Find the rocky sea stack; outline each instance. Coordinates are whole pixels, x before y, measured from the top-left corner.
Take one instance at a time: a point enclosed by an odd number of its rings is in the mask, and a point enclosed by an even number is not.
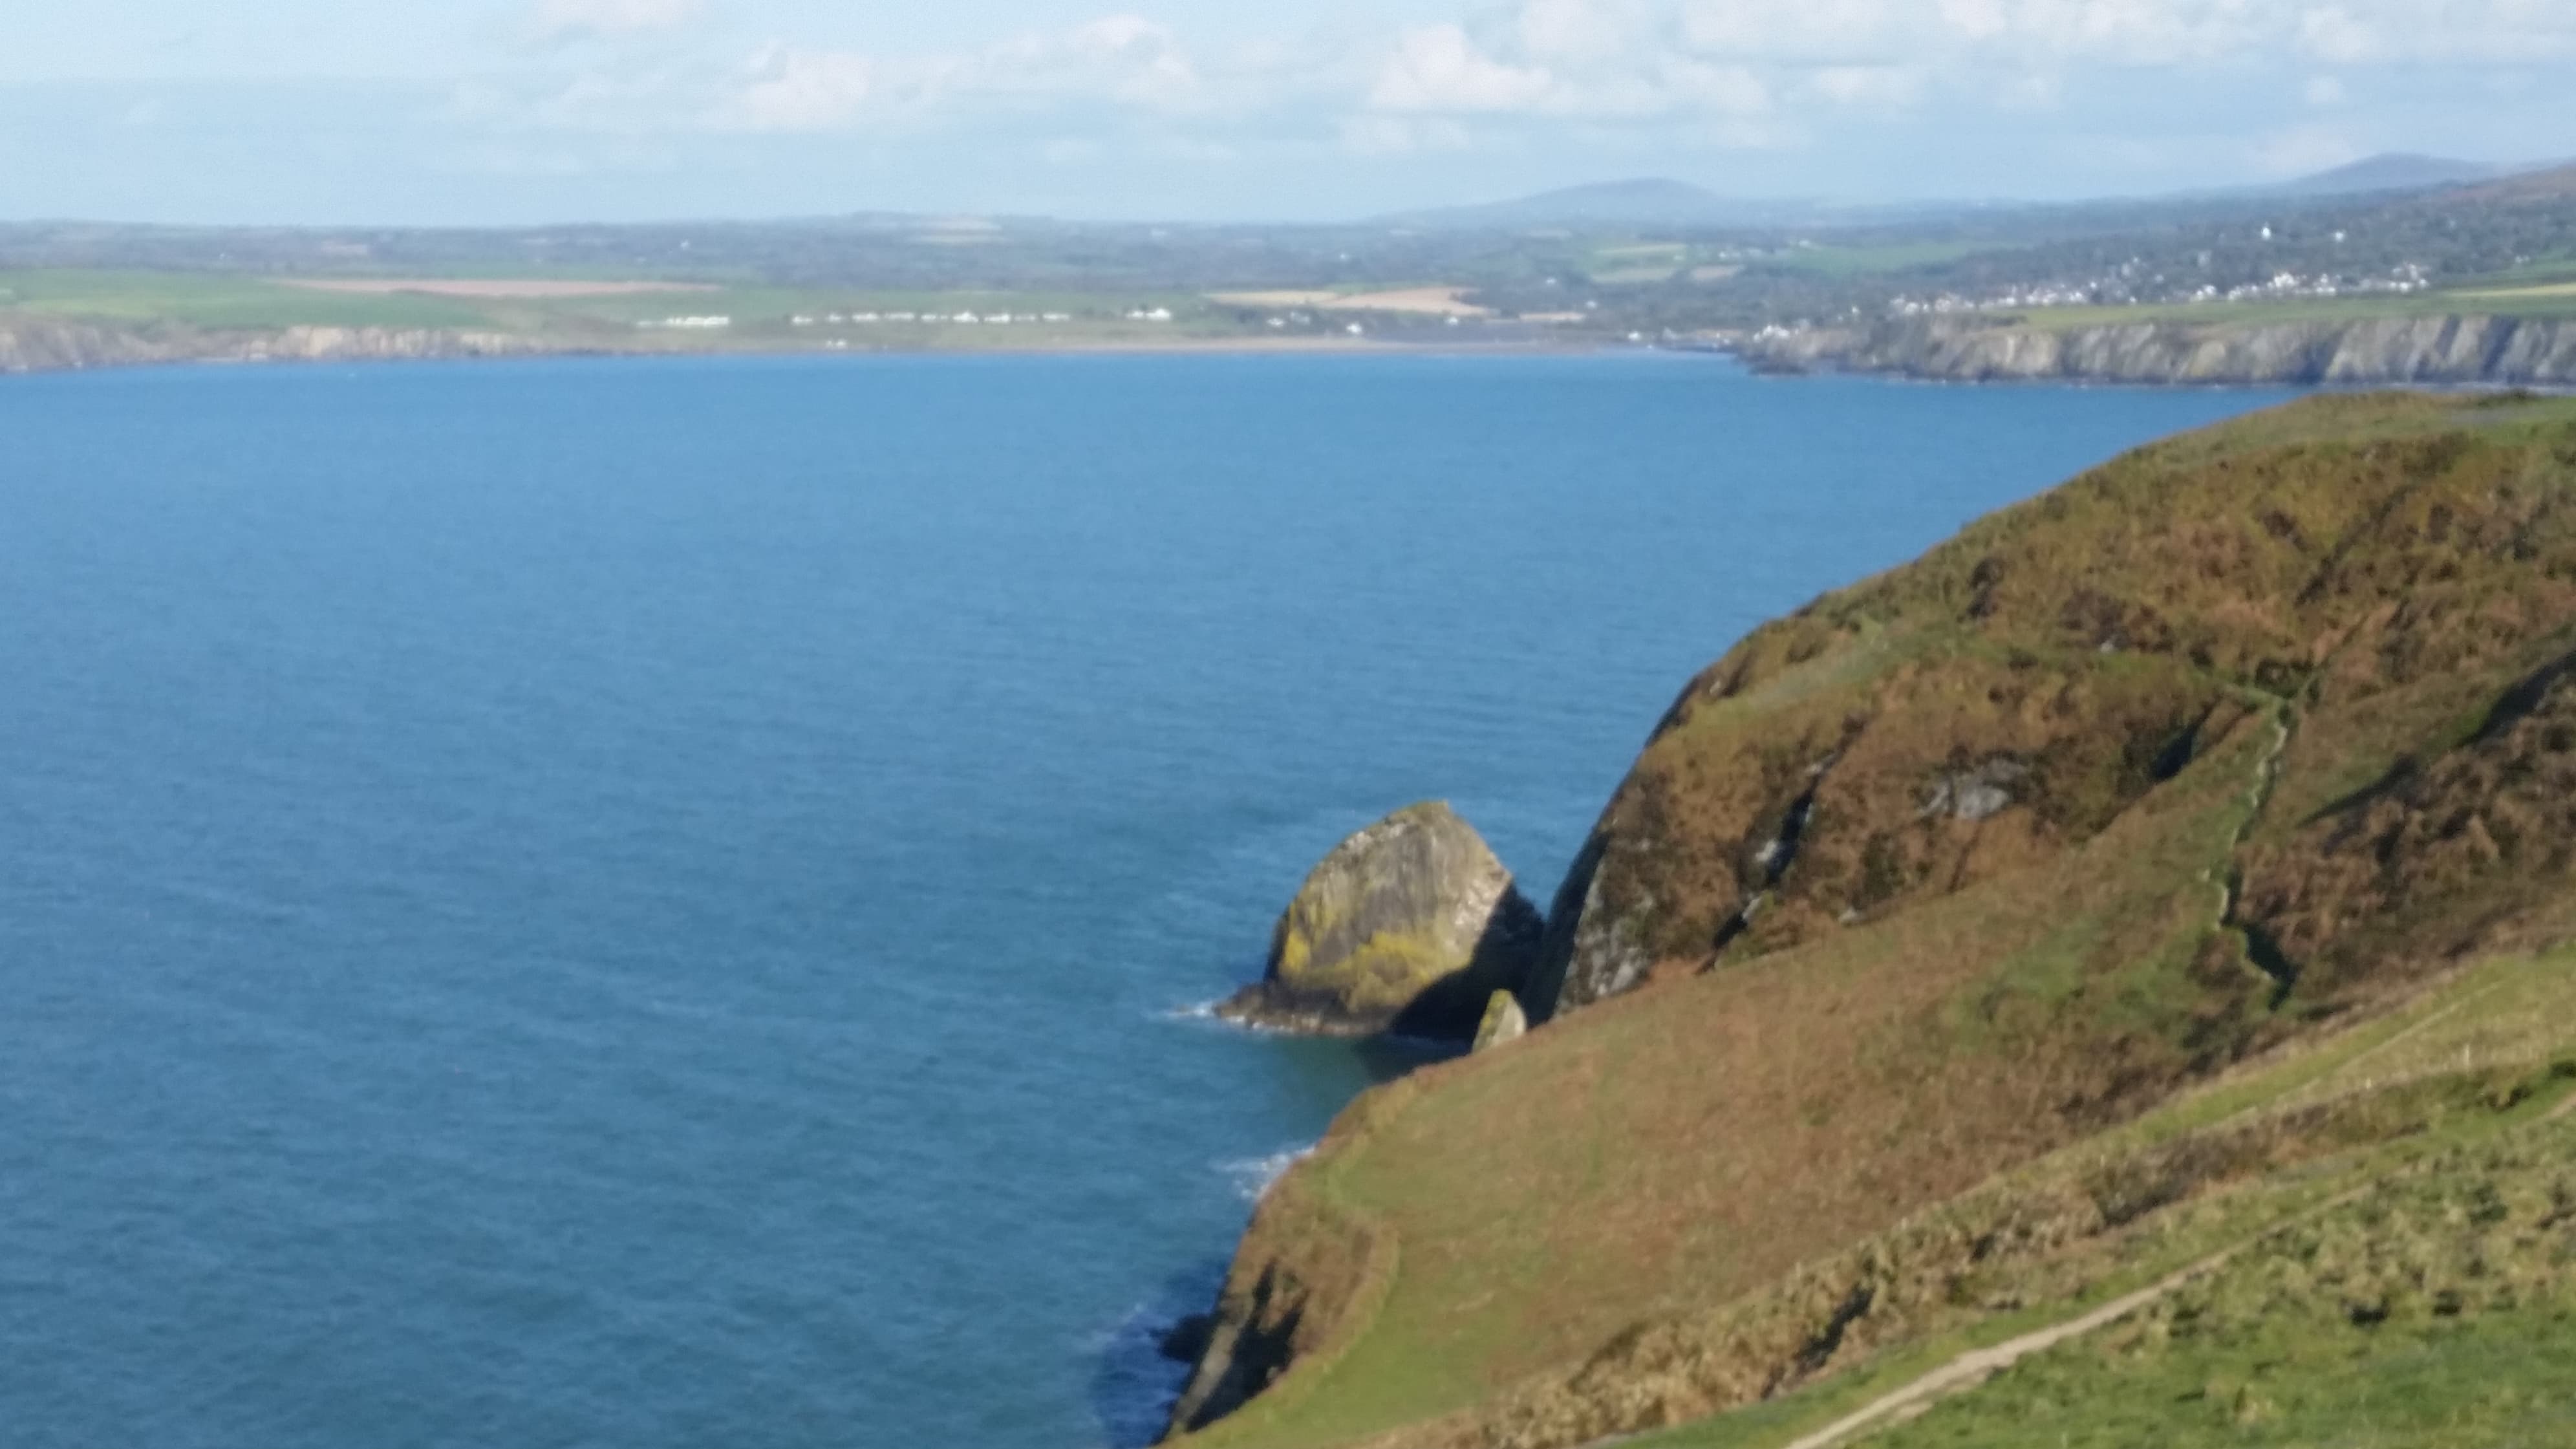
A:
[[[1544,923],[1483,839],[1444,802],[1423,802],[1400,810],[1344,840],[1311,872],[1277,923],[1263,978],[1218,1006],[1218,1015],[1247,1024],[1324,1035],[1400,1034],[1466,1040],[1474,1035],[1493,992],[1522,990],[1536,957]]]

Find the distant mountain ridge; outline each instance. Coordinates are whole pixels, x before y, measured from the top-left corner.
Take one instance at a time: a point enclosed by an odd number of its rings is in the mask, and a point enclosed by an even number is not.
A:
[[[1535,228],[1607,223],[1668,226],[1726,226],[1788,224],[1814,220],[1836,209],[1820,202],[1792,199],[1735,198],[1671,178],[1633,178],[1561,188],[1494,202],[1417,210],[1376,218],[1384,224],[1448,229]]]
[[[2514,168],[2465,160],[2410,153],[2382,153],[2320,172],[2257,189],[2276,195],[2321,197],[2433,188],[2487,181],[2509,174]]]
[[[1675,178],[1643,177],[1564,187],[1491,202],[1414,210],[1373,218],[1380,224],[1443,229],[1531,229],[1604,225],[1729,227],[1843,224],[2047,204],[1964,199],[1890,204],[1839,203],[1817,199],[1733,197]],[[2188,191],[2184,197],[2264,197],[2321,199],[2500,182],[2528,175],[2524,168],[2422,154],[2391,151],[2278,183]],[[2075,206],[2126,205],[2153,198],[2104,197]]]

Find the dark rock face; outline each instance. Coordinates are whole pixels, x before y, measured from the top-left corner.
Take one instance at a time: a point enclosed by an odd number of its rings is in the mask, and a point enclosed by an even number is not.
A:
[[[1654,959],[1620,915],[1604,902],[1600,888],[1604,855],[1612,846],[1612,834],[1596,826],[1554,897],[1529,995],[1538,1020],[1621,993],[1644,982]],[[1631,903],[1638,915],[1652,911],[1654,902]]]
[[[1217,1322],[1214,1313],[1190,1314],[1175,1322],[1157,1341],[1157,1351],[1162,1357],[1177,1362],[1195,1365],[1207,1352]]]
[[[1425,802],[1400,810],[1342,842],[1311,873],[1276,925],[1264,977],[1217,1008],[1221,1016],[1255,1025],[1326,1035],[1363,1035],[1386,1031],[1463,1040],[1472,1037],[1494,991],[1520,992],[1527,983],[1544,925],[1482,838],[1444,803]]]
[[[1168,1440],[1204,1427],[1240,1407],[1284,1372],[1294,1358],[1294,1342],[1302,1308],[1291,1306],[1283,1312],[1272,1309],[1273,1284],[1266,1276],[1255,1288],[1253,1304],[1240,1317],[1219,1313],[1206,1316],[1194,1368],[1172,1410],[1163,1437]]]

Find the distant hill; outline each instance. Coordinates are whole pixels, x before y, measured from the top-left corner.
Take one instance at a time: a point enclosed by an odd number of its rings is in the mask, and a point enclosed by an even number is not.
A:
[[[2272,195],[2316,197],[2421,189],[2486,181],[2504,174],[2508,168],[2476,162],[2408,153],[2383,153],[2315,174],[2261,188]]]
[[[2477,200],[2524,201],[2563,199],[2576,196],[2576,164],[2565,164],[2544,169],[2516,173],[2477,187],[2464,195]]]
[[[1730,198],[1685,182],[1662,178],[1639,178],[1563,188],[1497,202],[1414,211],[1378,218],[1385,225],[1465,229],[1522,229],[1609,225],[1650,227],[1729,226],[1808,223],[1827,215],[1831,209],[1812,201]]]
[[[1850,225],[1998,210],[1994,201],[1921,202],[1900,206],[1858,206],[1803,199],[1732,197],[1671,178],[1636,178],[1561,188],[1494,202],[1411,211],[1375,218],[1380,224],[1436,229],[1514,230],[1617,227],[1641,228]],[[2269,185],[2184,194],[2188,197],[2317,199],[2429,189],[2492,181],[2512,176],[2512,167],[2411,153],[2384,153],[2311,175]],[[2107,197],[2076,209],[2134,205],[2125,199]],[[2023,208],[2006,202],[2000,210],[2047,210],[2036,203]]]

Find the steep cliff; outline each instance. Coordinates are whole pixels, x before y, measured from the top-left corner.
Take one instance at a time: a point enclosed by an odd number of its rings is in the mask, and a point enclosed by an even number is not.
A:
[[[2576,384],[2576,319],[2451,316],[2257,323],[2152,321],[2090,326],[2042,327],[1984,318],[1892,319],[1864,329],[1771,330],[1739,339],[1735,351],[1756,368],[1794,372],[1825,370],[1880,373],[1943,381],[2072,380],[2146,384],[2412,384],[2553,386]]]
[[[2024,1252],[2033,1264],[2122,1242],[2129,1224],[2266,1165],[2406,1137],[2418,1108],[2381,1099],[2347,1123],[2291,1114],[2260,1138],[2190,1137],[2219,1117],[2184,1115],[2173,1155],[2141,1157],[2123,1125],[2250,1059],[2294,1064],[2320,1035],[2401,1007],[2483,955],[2549,946],[2576,924],[2576,401],[2327,396],[2149,447],[1973,526],[1913,564],[1831,595],[1752,634],[1683,690],[1610,803],[1556,898],[1530,1000],[1554,1014],[1515,1045],[1439,1066],[1364,1098],[1263,1204],[1234,1266],[1220,1320],[1263,1349],[1238,1412],[1183,1418],[1211,1443],[1573,1444],[1773,1396],[1987,1310],[1978,1285]],[[2081,1205],[2033,1220],[2011,1194],[1918,1241],[1918,1216],[2087,1142]],[[2492,1017],[2424,1072],[2480,1072],[2516,1009]],[[2519,1076],[2456,1085],[2471,1116],[2507,1110],[2537,1089]],[[2517,1050],[2515,1074],[2576,1043],[2575,1022]],[[2351,1086],[2367,1094],[2404,1078],[2384,1053]],[[2283,1065],[2283,1092],[2317,1079]]]
[[[21,318],[0,320],[0,373],[72,370],[159,363],[427,359],[523,354],[547,350],[535,340],[497,332],[365,327],[299,326],[268,330],[212,331],[165,324],[125,328],[85,322]]]
[[[1541,920],[1482,838],[1444,802],[1425,802],[1404,808],[1347,838],[1314,868],[1276,923],[1263,978],[1217,1007],[1220,1016],[1272,1028],[1336,1035],[1362,1035],[1382,1031],[1462,1039],[1473,1036],[1493,994],[1524,989],[1541,929]]]

